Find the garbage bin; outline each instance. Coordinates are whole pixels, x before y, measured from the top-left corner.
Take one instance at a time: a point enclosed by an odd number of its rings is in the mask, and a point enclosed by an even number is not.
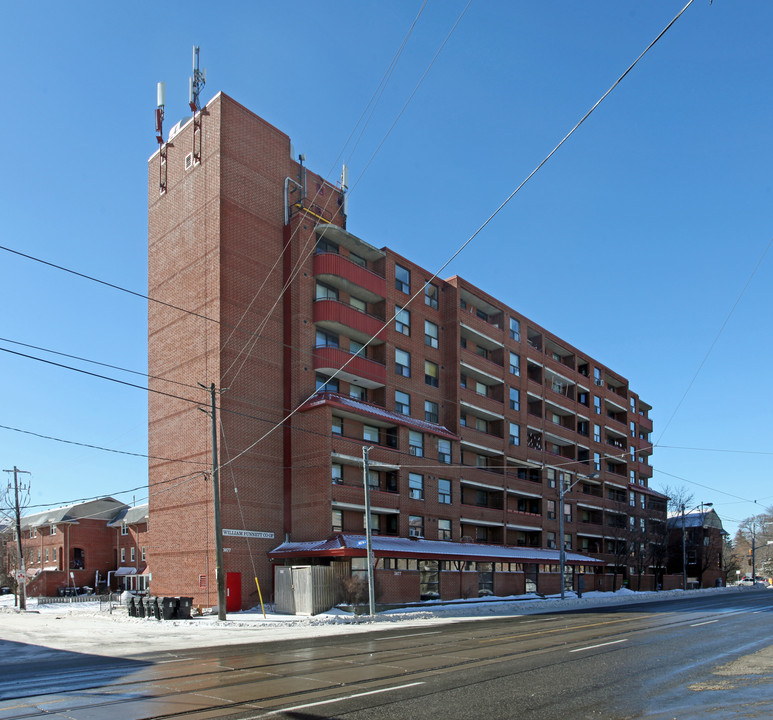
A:
[[[145,611],[145,618],[154,618],[159,619],[157,601],[156,597],[145,597],[143,600]]]
[[[170,620],[175,618],[177,614],[178,598],[174,597],[158,597],[158,603],[160,614],[163,620]]]
[[[180,597],[179,599],[177,611],[177,617],[180,619],[191,619],[192,597]]]
[[[135,617],[145,618],[145,605],[143,597],[137,597],[135,600]]]
[[[137,617],[137,609],[135,604],[135,600],[132,596],[128,601],[126,605],[127,609],[128,616],[133,617]]]

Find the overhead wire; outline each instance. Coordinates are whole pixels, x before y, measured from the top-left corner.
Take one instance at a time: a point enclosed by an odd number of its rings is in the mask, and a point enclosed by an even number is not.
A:
[[[447,259],[409,300],[403,307],[407,308],[419,294],[423,293],[425,288],[478,236],[513,198],[550,159],[565,143],[633,69],[658,41],[659,41],[695,0],[689,0],[683,8],[649,44],[599,99],[531,172],[505,199],[455,252]],[[279,427],[289,420],[312,396],[309,396],[294,409],[290,412],[274,427],[234,457],[232,461],[238,458],[242,454],[248,452]],[[342,368],[338,369],[331,377],[336,378],[353,359],[349,358]],[[364,344],[366,348],[382,330]],[[388,327],[388,322],[382,329]],[[394,320],[395,314],[390,322]]]

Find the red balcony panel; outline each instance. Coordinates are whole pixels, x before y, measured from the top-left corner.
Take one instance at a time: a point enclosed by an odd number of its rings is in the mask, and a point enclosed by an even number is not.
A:
[[[385,365],[363,357],[353,355],[341,349],[332,347],[321,347],[315,349],[313,353],[313,363],[315,370],[335,371],[341,368],[350,360],[343,373],[367,380],[383,386],[386,382],[386,369]]]
[[[342,327],[354,329],[360,335],[364,335],[369,338],[375,336],[379,341],[383,341],[386,333],[383,321],[371,315],[366,314],[347,304],[333,299],[319,299],[314,302],[313,317],[314,323],[324,323],[335,330]]]
[[[646,432],[652,432],[653,426],[652,419],[643,416],[639,414],[638,419],[639,426]]]
[[[344,256],[334,253],[319,253],[314,256],[313,265],[314,276],[325,276],[342,279],[366,290],[382,299],[386,296],[386,282],[385,278],[368,269],[354,263]]]

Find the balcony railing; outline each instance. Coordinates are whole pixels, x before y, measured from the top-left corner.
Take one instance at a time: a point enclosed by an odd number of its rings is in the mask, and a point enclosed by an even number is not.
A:
[[[328,346],[315,348],[313,352],[313,365],[315,370],[333,372],[342,368],[348,361],[343,373],[361,378],[383,386],[386,382],[386,365],[358,355],[353,355],[342,349]]]

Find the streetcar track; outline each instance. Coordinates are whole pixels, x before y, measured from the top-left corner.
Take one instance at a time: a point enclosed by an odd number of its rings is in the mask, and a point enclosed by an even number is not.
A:
[[[165,698],[178,697],[187,693],[173,690],[152,694],[140,691],[139,687],[155,684],[160,689],[182,679],[211,678],[212,685],[191,693],[203,698],[206,691],[224,689],[245,684],[244,674],[263,673],[266,677],[249,679],[249,683],[259,685],[263,682],[284,677],[291,681],[292,674],[281,674],[275,670],[308,663],[345,660],[353,665],[377,665],[384,668],[394,667],[395,659],[386,658],[388,654],[401,653],[405,662],[426,656],[422,652],[429,644],[411,648],[362,650],[354,654],[338,652],[315,658],[297,658],[278,663],[264,663],[232,669],[222,665],[202,672],[173,675],[166,677],[112,683],[98,687],[107,694],[113,689],[124,689],[123,697],[107,699],[103,702],[81,703],[62,708],[58,712],[72,713],[79,710],[115,707],[130,702],[162,703]],[[341,688],[356,688],[368,683],[381,683],[399,678],[403,680],[438,672],[448,672],[478,665],[495,664],[518,657],[548,654],[570,645],[564,639],[539,648],[520,649],[484,657],[465,657],[446,663],[414,670],[403,669],[398,665],[394,674],[290,692],[165,714],[147,716],[156,719],[182,717],[193,714],[252,707],[263,707],[267,703],[289,700]],[[616,622],[636,622],[644,619],[637,613],[635,617],[628,617],[621,620],[531,631],[514,636],[510,634],[492,638],[478,639],[474,634],[466,640],[455,638],[451,648],[433,656],[453,657],[461,652],[475,651],[473,643],[511,642],[516,639],[541,636],[551,632],[580,632],[590,627],[606,625]],[[691,617],[650,626],[626,630],[626,634],[640,634],[682,625],[688,626],[696,617]],[[19,720],[52,714],[40,706],[49,703],[40,703],[36,708],[14,715],[5,715],[6,720]],[[725,616],[771,609],[766,606],[761,608],[734,608],[718,614]],[[312,681],[321,682],[314,676],[329,671],[329,666],[314,671],[301,673],[296,677]],[[91,686],[59,693],[64,696],[72,693],[95,688]],[[560,616],[551,616],[541,624],[547,624],[560,620]],[[384,638],[370,638],[369,642],[381,642],[395,638],[391,636]],[[138,687],[130,699],[126,699],[126,689]],[[225,674],[234,679],[225,683],[217,681]],[[683,615],[687,613],[672,610],[668,615]],[[44,693],[25,697],[43,697],[52,693]],[[694,616],[702,612],[698,609],[688,613]],[[150,660],[140,671],[154,665]],[[345,645],[334,648],[341,651],[347,649]],[[187,657],[179,660],[190,662],[194,658]],[[254,654],[245,649],[240,655]],[[601,635],[612,638],[619,633]],[[369,661],[357,663],[358,657]],[[166,665],[179,661],[165,660]],[[715,608],[707,617],[717,614]],[[270,674],[263,668],[273,668]],[[384,657],[384,662],[379,661],[378,657]]]

